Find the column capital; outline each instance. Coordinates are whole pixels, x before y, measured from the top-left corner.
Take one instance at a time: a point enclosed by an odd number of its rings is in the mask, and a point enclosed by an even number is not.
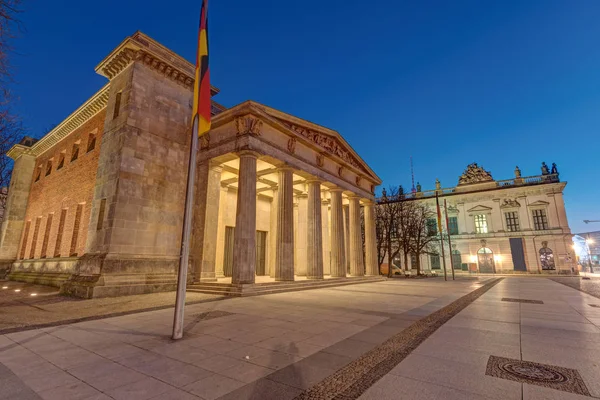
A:
[[[363,202],[365,206],[375,206],[376,204],[377,203],[373,200],[371,199],[367,199]]]
[[[327,189],[331,192],[337,192],[341,193],[345,190],[339,187],[335,186],[336,187],[329,188]]]
[[[308,184],[311,183],[316,183],[320,184],[324,182],[323,180],[315,177],[310,177],[312,178],[307,178],[305,182]]]
[[[215,172],[222,172],[223,169],[223,165],[217,161],[212,159],[208,161],[209,169]]]
[[[240,158],[243,157],[249,157],[258,158],[262,155],[261,154],[255,151],[251,150],[241,150],[237,152],[237,154]]]

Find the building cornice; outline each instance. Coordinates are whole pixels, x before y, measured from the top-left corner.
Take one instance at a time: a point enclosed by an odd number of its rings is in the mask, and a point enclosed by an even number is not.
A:
[[[95,69],[97,73],[111,80],[117,76],[131,64],[136,61],[142,62],[147,66],[169,79],[189,89],[193,89],[195,70],[195,66],[191,63],[143,33],[139,31],[126,39],[103,60]],[[216,88],[211,86],[211,94],[214,95],[220,91]]]
[[[72,132],[80,127],[87,122],[106,107],[108,101],[109,85],[107,84],[64,120],[31,147],[24,146],[19,144],[12,147],[7,154],[10,158],[15,159],[24,154],[30,154],[36,156],[40,155],[56,144]]]

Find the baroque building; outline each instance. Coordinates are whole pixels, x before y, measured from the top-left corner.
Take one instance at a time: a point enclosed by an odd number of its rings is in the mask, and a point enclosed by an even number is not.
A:
[[[13,146],[8,155],[15,161],[5,216],[0,233],[0,267],[10,279],[60,286],[63,293],[87,298],[175,290],[179,258],[190,139],[194,65],[138,31],[126,39],[95,68],[109,82],[42,139]],[[227,109],[214,101],[211,131],[200,138],[189,277],[192,282],[220,282],[237,287],[254,284],[258,275],[272,281],[319,280],[329,276],[340,280],[348,276],[378,275],[375,247],[374,190],[382,182],[339,133],[251,100]]]
[[[573,248],[572,234],[568,224],[563,195],[566,182],[561,182],[555,165],[550,169],[542,162],[542,174],[523,177],[518,166],[514,172],[514,178],[505,180],[494,180],[491,174],[476,163],[468,166],[454,187],[443,188],[438,179],[434,190],[422,191],[419,184],[415,193],[404,194],[402,201],[416,201],[426,204],[434,213],[436,209],[436,193],[439,199],[442,215],[446,269],[451,274],[451,264],[456,272],[503,273],[537,273],[570,274],[576,273],[576,259]],[[441,257],[440,241],[436,241],[430,253],[421,256],[421,266],[426,270],[442,272],[444,261]],[[439,236],[436,217],[428,221],[430,234]],[[394,266],[399,267],[402,259],[401,255],[394,260]],[[448,233],[453,246],[449,250]],[[448,230],[444,225],[448,216]],[[443,209],[445,199],[448,209]],[[414,258],[411,264],[416,264]]]

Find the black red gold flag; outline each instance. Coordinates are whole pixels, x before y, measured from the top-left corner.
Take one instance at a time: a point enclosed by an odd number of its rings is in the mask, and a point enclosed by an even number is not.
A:
[[[211,99],[208,46],[208,19],[207,14],[208,8],[208,0],[203,0],[201,10],[198,40],[196,64],[194,90],[193,115],[193,122],[197,128],[197,134],[200,136],[206,133],[210,130],[211,122]]]

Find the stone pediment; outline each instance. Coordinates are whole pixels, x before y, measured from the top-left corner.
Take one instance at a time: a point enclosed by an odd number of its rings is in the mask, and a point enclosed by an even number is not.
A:
[[[473,164],[468,165],[464,173],[460,176],[458,184],[459,186],[469,184],[494,181],[493,180],[491,173],[487,171],[476,163],[471,163]]]
[[[471,212],[488,212],[492,210],[492,208],[490,207],[485,206],[481,205],[478,205],[466,211]]]
[[[341,136],[338,132],[325,128],[277,110],[254,102],[250,102],[251,107],[256,109],[265,114],[272,121],[287,129],[290,132],[314,146],[315,145],[321,149],[323,154],[328,154],[341,159],[343,163],[348,164],[378,184],[382,181],[356,153],[346,141]]]
[[[545,201],[539,200],[538,201],[528,204],[529,207],[544,206],[550,205],[548,204],[550,203]]]

